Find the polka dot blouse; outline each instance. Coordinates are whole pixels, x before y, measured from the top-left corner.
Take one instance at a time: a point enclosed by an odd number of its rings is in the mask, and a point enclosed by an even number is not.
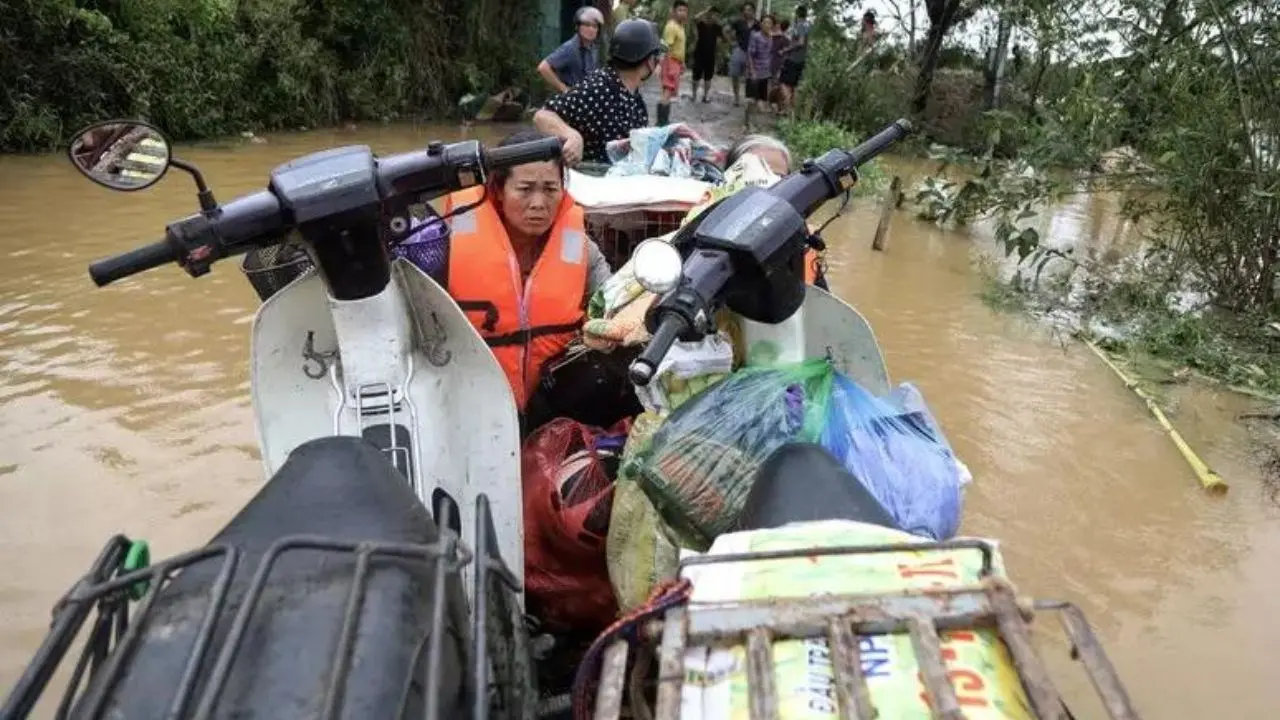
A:
[[[638,91],[630,91],[622,82],[616,70],[607,66],[588,74],[582,82],[547,102],[545,109],[555,113],[567,124],[582,134],[584,159],[593,162],[607,162],[605,148],[606,142],[629,137],[630,130],[648,126],[648,111]]]

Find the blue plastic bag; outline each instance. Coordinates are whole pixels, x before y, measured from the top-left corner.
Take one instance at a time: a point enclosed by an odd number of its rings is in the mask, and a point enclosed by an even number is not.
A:
[[[855,475],[906,532],[943,541],[954,536],[959,526],[963,502],[961,469],[944,437],[914,386],[902,385],[888,398],[876,398],[847,377],[836,374],[820,443]]]

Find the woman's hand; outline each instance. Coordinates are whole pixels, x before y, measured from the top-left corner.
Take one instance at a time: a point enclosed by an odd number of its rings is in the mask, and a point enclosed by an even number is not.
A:
[[[582,135],[577,131],[570,128],[564,139],[564,143],[562,149],[562,157],[566,165],[570,167],[576,166],[582,161],[584,145]]]

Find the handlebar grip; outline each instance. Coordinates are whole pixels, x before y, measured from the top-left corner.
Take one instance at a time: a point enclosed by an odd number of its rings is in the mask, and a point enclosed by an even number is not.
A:
[[[629,367],[628,374],[632,383],[638,386],[647,386],[656,373],[657,368],[666,355],[677,338],[687,330],[687,323],[683,316],[673,313],[668,313],[664,317],[645,348]]]
[[[912,123],[904,118],[896,121],[889,126],[872,137],[849,151],[854,166],[860,166],[882,153],[895,143],[909,135],[914,129]]]
[[[166,239],[134,249],[128,252],[92,263],[89,267],[89,274],[96,286],[101,287],[113,282],[171,262],[175,262],[177,258],[171,245]]]
[[[484,153],[485,168],[490,171],[507,168],[528,163],[552,160],[560,157],[562,149],[562,141],[554,136],[528,142],[486,149]]]

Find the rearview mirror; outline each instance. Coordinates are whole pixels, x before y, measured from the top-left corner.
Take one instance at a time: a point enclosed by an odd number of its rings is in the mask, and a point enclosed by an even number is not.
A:
[[[660,295],[675,289],[679,284],[682,274],[682,261],[679,251],[672,245],[660,239],[653,238],[641,242],[633,252],[631,261],[636,280],[645,290]]]
[[[164,176],[171,162],[170,144],[160,131],[149,124],[132,120],[109,120],[90,125],[76,134],[70,143],[69,158],[77,170],[94,182],[114,190],[125,191],[141,190],[155,184]]]

